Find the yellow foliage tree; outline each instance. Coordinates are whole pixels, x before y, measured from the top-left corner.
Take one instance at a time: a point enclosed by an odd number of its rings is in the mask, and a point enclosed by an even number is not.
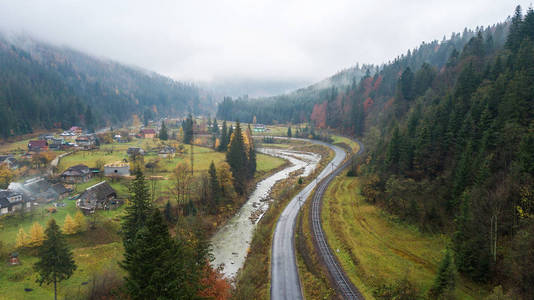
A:
[[[80,232],[85,230],[86,223],[84,215],[78,210],[76,214],[74,219],[76,226],[77,232]]]
[[[15,175],[6,165],[0,165],[0,189],[7,189],[10,183],[13,179]]]
[[[22,248],[27,246],[29,241],[28,236],[28,235],[24,230],[23,228],[20,228],[17,236],[16,243],[16,247],[18,248]]]
[[[45,236],[43,226],[36,222],[34,222],[30,230],[30,237],[28,243],[28,247],[37,247],[42,245],[44,240],[45,240]]]
[[[71,214],[67,214],[63,225],[63,233],[67,235],[75,234],[77,232],[77,228],[76,224],[74,220],[70,215]]]
[[[132,117],[132,126],[137,127],[139,127],[141,124],[140,120],[138,116],[139,115],[133,114]]]
[[[232,201],[236,198],[236,194],[233,183],[234,179],[232,174],[231,169],[229,164],[225,162],[218,163],[216,170],[217,176],[221,190],[222,194],[227,200]]]

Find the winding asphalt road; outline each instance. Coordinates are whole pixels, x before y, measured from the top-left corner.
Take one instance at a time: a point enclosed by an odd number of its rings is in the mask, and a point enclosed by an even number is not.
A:
[[[278,219],[273,237],[271,260],[271,299],[276,300],[298,300],[303,299],[296,262],[294,239],[296,221],[300,208],[304,202],[310,195],[319,182],[323,185],[322,180],[337,170],[341,163],[345,160],[346,152],[339,147],[328,144],[323,142],[311,140],[305,140],[309,142],[329,147],[335,152],[335,156],[326,168],[324,168],[320,174],[291,200]]]

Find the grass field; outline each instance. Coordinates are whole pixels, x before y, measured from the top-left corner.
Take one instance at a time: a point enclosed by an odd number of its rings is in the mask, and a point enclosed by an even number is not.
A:
[[[373,290],[382,284],[390,284],[398,281],[406,277],[417,286],[421,294],[426,295],[434,280],[438,267],[448,243],[447,237],[440,235],[434,235],[421,233],[414,227],[397,222],[394,218],[375,206],[366,203],[359,194],[358,180],[350,177],[338,176],[332,183],[325,194],[322,213],[323,225],[329,244],[336,254],[346,272],[352,281],[360,290],[367,299],[373,299]],[[456,290],[457,299],[480,299],[487,293],[483,288],[465,280],[458,278]]]
[[[100,272],[111,272],[122,276],[122,271],[117,264],[122,258],[122,244],[117,233],[120,222],[120,217],[124,212],[124,206],[116,210],[104,211],[98,211],[96,219],[96,229],[90,230],[67,237],[68,243],[73,250],[75,260],[78,267],[73,276],[59,285],[59,295],[74,294],[88,288],[93,275]],[[44,299],[53,297],[53,286],[40,286],[35,282],[36,276],[31,266],[36,262],[35,250],[25,249],[20,252],[21,265],[12,267],[4,264],[0,269],[0,300],[23,299]],[[67,206],[57,208],[57,212],[51,214],[45,210],[51,205],[43,205],[33,209],[33,213],[27,212],[24,217],[18,214],[0,218],[0,251],[9,252],[15,250],[16,237],[20,228],[24,229],[27,233],[34,222],[38,222],[45,227],[49,219],[54,218],[61,227],[67,214],[74,216],[77,210],[74,200],[64,200]],[[92,151],[79,151],[62,159],[58,167],[60,171],[74,165],[82,163],[92,167],[96,166],[96,161],[100,159],[107,163],[127,158],[126,151],[128,147],[138,146],[149,149],[157,145],[154,140],[134,140],[132,143],[104,145],[98,150]],[[206,172],[211,162],[218,163],[225,160],[225,154],[205,147],[194,146],[194,163],[196,172]],[[171,172],[180,161],[189,161],[189,154],[178,155],[172,159],[160,158],[156,153],[149,153],[145,158],[145,163],[159,159],[159,169],[153,174],[148,171],[146,175],[161,175],[168,178]],[[261,177],[285,164],[283,159],[257,153],[257,176]],[[127,186],[128,180],[124,179],[116,181],[108,181],[118,194],[119,198],[126,198],[128,193]],[[104,178],[94,178],[87,182],[75,185],[75,193],[81,192],[88,187],[106,179]],[[161,180],[158,185],[156,192],[156,198],[165,194],[170,184],[170,180]],[[24,288],[31,288],[31,292],[25,292]]]
[[[343,144],[351,148],[352,152],[355,153],[359,150],[359,144],[354,141],[353,140],[346,137],[339,136],[335,135],[332,135],[331,138],[333,139],[333,143],[334,145],[339,144]]]
[[[90,167],[95,167],[98,160],[108,163],[129,159],[126,150],[130,147],[142,147],[146,149],[156,145],[150,140],[138,140],[136,142],[121,144],[114,144],[113,148],[113,152],[110,151],[112,146],[108,145],[102,146],[99,150],[89,151],[79,151],[62,158],[58,166],[59,173],[63,171],[69,167],[78,164],[84,164]],[[217,164],[225,160],[225,153],[217,152],[209,148],[197,146],[193,146],[194,167],[195,171],[207,171],[212,161]],[[190,159],[189,146],[186,145],[187,153],[175,155],[173,159],[161,158],[155,153],[148,153],[144,158],[145,163],[158,160],[160,165],[155,174],[148,175],[155,175],[168,176],[176,166],[180,162],[184,161],[189,163]],[[284,160],[261,154],[257,154],[257,159],[258,171],[265,172],[276,168],[284,163]]]
[[[122,272],[119,268],[117,263],[122,257],[122,245],[117,233],[120,217],[124,210],[123,207],[116,210],[106,211],[98,211],[95,219],[97,227],[74,235],[67,236],[67,241],[73,252],[75,261],[77,265],[77,269],[71,278],[59,284],[59,292],[62,296],[66,293],[75,293],[79,290],[89,288],[85,285],[91,278],[93,274],[104,270],[116,272]],[[41,299],[53,297],[53,286],[44,285],[40,287],[35,281],[37,277],[32,268],[37,259],[35,255],[35,249],[24,249],[19,252],[20,266],[9,266],[5,263],[0,270],[0,300],[9,299]],[[58,208],[56,213],[49,213],[45,211],[46,206],[34,208],[32,213],[27,212],[25,216],[13,215],[0,219],[0,240],[4,249],[14,249],[15,241],[19,228],[23,228],[27,233],[34,222],[38,222],[45,228],[49,219],[54,218],[59,226],[63,225],[66,215],[70,214],[73,218],[77,210],[74,200],[64,200],[67,206]],[[24,288],[31,288],[31,292],[25,292]],[[90,222],[90,218],[86,218],[86,222]],[[115,189],[117,184],[113,183]]]

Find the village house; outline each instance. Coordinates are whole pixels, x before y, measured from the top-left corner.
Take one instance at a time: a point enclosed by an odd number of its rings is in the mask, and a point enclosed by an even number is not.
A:
[[[138,147],[129,147],[127,150],[127,154],[130,156],[139,156],[139,155],[143,156],[145,153],[145,152],[142,148]]]
[[[117,195],[115,190],[111,187],[107,181],[103,181],[86,189],[80,196],[76,203],[77,207],[85,213],[93,213],[97,209],[107,209],[114,208],[118,203],[116,199]]]
[[[22,183],[14,182],[10,183],[8,190],[14,191],[22,194],[25,200],[25,201],[32,202],[49,203],[47,202],[57,201],[60,197],[60,193],[56,192],[58,189],[58,187],[53,188],[53,183],[46,179],[42,177],[35,177],[37,178],[28,179]]]
[[[53,184],[52,187],[53,191],[58,194],[58,196],[60,199],[68,196],[71,191],[72,191],[71,189],[67,189],[64,185],[60,183],[55,183],[57,184]]]
[[[176,149],[173,147],[166,145],[164,146],[163,146],[159,152],[159,156],[165,158],[171,157],[170,158],[174,157],[175,153],[176,153]]]
[[[115,163],[106,164],[104,167],[104,175],[107,176],[129,176],[130,174],[130,168],[128,163],[120,162],[113,162]]]
[[[28,144],[28,151],[32,152],[36,152],[47,151],[48,149],[48,144],[46,140],[31,140]]]
[[[22,193],[16,191],[8,190],[0,190],[0,215],[3,215],[14,212],[23,208],[24,202]],[[27,206],[28,207],[32,204],[28,202]]]
[[[72,184],[75,183],[87,182],[88,180],[92,178],[92,173],[89,167],[85,165],[81,164],[80,164],[70,167],[61,174],[61,178],[63,182]]]
[[[141,138],[145,138],[146,139],[151,138],[155,138],[156,134],[156,132],[155,130],[151,128],[146,128],[148,129],[142,129],[140,132]]]
[[[78,146],[79,147],[85,149],[92,149],[95,145],[95,139],[94,135],[81,135],[83,136],[78,136],[75,140],[75,141]]]
[[[65,140],[62,138],[52,138],[48,140],[49,146],[49,150],[53,150],[58,151],[62,149],[62,145],[65,144]]]
[[[12,169],[16,169],[17,167],[17,160],[11,155],[0,155],[0,166],[4,165],[8,167],[6,168]]]
[[[83,131],[81,127],[76,126],[72,126],[68,131],[77,135],[82,134]]]
[[[261,124],[255,124],[253,130],[255,132],[262,132],[266,131],[266,129],[265,125]]]

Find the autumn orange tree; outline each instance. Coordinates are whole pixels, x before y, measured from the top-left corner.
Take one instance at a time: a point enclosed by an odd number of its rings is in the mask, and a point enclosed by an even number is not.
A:
[[[205,288],[199,292],[199,296],[206,299],[223,300],[230,299],[231,293],[231,285],[227,280],[223,278],[223,275],[219,269],[215,269],[211,267],[209,263],[204,266],[203,276],[201,280],[201,285]]]

